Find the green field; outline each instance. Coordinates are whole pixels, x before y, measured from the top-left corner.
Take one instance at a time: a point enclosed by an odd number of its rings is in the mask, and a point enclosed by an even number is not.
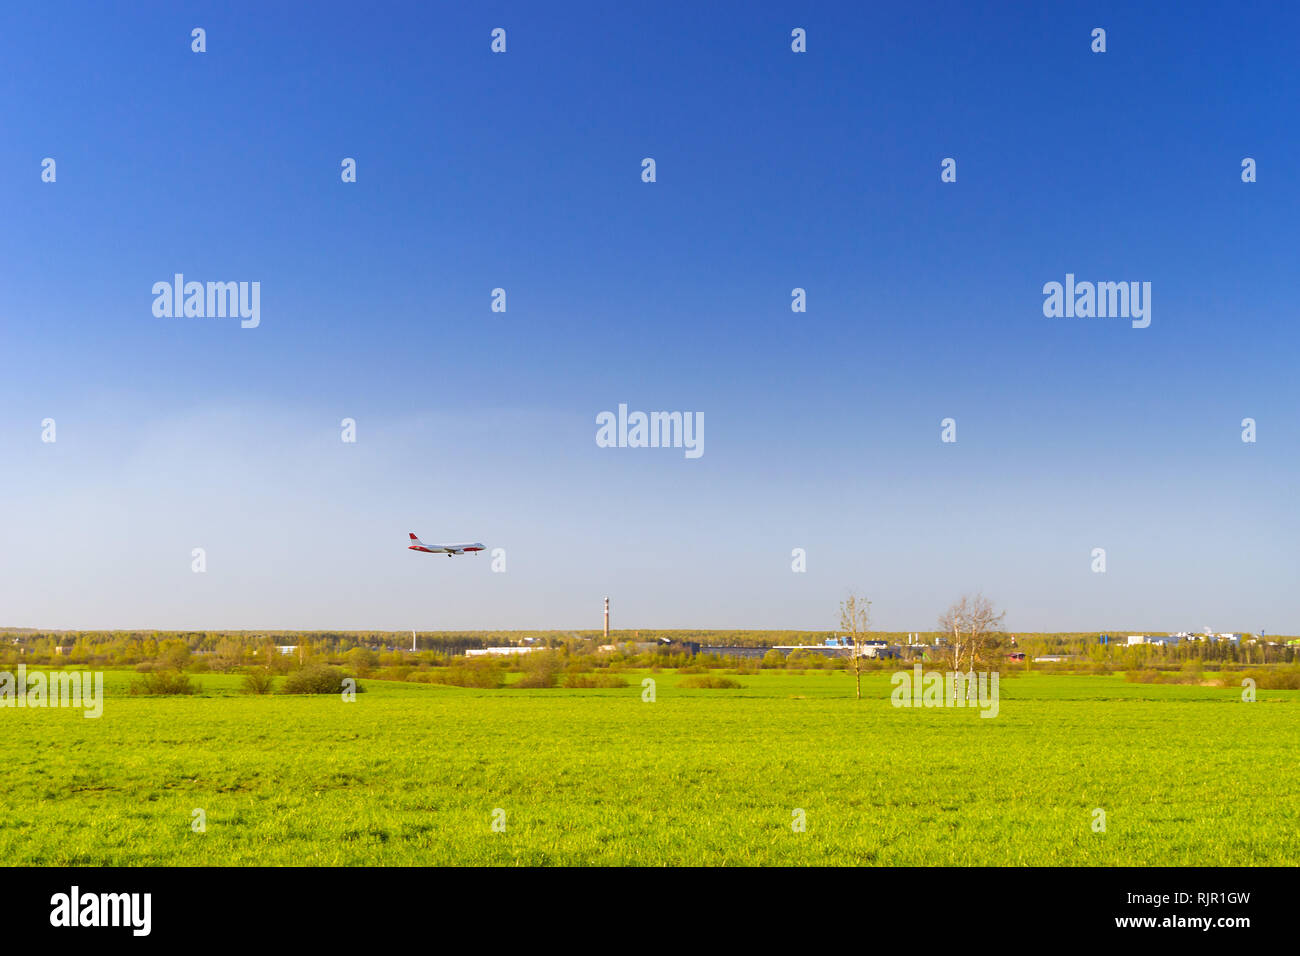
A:
[[[1000,714],[987,720],[971,709],[895,709],[887,675],[864,677],[864,700],[852,700],[852,677],[840,672],[741,674],[739,690],[684,690],[676,673],[628,672],[629,688],[618,690],[484,690],[370,680],[351,704],[337,697],[241,696],[239,676],[201,675],[205,697],[126,697],[131,672],[109,672],[103,717],[86,720],[78,710],[0,710],[0,857],[7,865],[427,864],[1280,865],[1300,863],[1300,691],[1260,690],[1258,702],[1241,703],[1239,689],[1126,683],[1121,676],[1023,676],[1002,680]],[[640,680],[656,679],[657,700],[642,702]],[[190,828],[196,807],[206,814],[205,833]],[[1092,830],[1096,807],[1106,812],[1106,832]],[[806,832],[792,830],[795,809],[805,811]],[[504,811],[505,831],[491,828],[496,808]]]

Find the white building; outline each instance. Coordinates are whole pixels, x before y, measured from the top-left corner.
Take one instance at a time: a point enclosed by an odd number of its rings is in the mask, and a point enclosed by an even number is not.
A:
[[[777,645],[772,648],[788,656],[797,651],[830,656],[852,656],[851,645],[828,643],[820,645]],[[860,643],[859,656],[865,658],[885,658],[898,656],[898,651],[883,640],[867,640]]]
[[[898,656],[897,652],[890,647],[887,641],[880,640],[873,640],[864,642],[861,648],[861,656],[869,658],[885,658]]]
[[[1184,637],[1178,634],[1173,634],[1169,635],[1129,635],[1126,643],[1130,646],[1137,645],[1169,646],[1181,643]]]
[[[491,656],[508,656],[516,654],[525,654],[548,650],[548,648],[541,646],[506,646],[504,647],[492,647],[477,649],[468,649],[464,652],[466,657]]]

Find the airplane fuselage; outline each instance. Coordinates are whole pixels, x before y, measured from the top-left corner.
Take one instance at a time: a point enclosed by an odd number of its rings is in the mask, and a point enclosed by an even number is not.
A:
[[[408,545],[408,549],[425,553],[455,555],[469,553],[474,553],[485,550],[485,545],[480,542],[457,544],[426,544],[418,539],[412,532],[409,537],[412,543]]]

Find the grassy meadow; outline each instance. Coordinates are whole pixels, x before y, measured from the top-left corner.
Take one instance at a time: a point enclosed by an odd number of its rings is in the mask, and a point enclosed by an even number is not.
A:
[[[740,674],[741,689],[682,689],[683,674],[629,670],[626,689],[477,689],[368,679],[354,703],[332,696],[244,696],[239,675],[198,675],[203,691],[194,697],[129,697],[130,671],[107,671],[103,717],[89,720],[73,709],[1,709],[0,859],[9,865],[284,865],[595,864],[618,865],[1282,865],[1300,863],[1300,691],[1260,690],[1256,703],[1241,703],[1239,688],[1126,683],[1122,676],[1021,675],[1002,679],[999,716],[981,719],[978,709],[893,708],[888,674],[864,676],[864,700],[852,700],[852,677],[841,671]],[[642,702],[641,679],[656,680],[656,701]],[[1105,810],[1106,832],[1093,832],[1096,808]],[[193,810],[205,811],[205,832],[192,829]],[[805,831],[792,829],[796,809],[804,811]],[[504,831],[492,827],[497,809],[504,811]]]

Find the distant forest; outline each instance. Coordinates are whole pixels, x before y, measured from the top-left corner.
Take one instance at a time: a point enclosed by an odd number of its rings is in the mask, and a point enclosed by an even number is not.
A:
[[[400,654],[411,651],[413,634],[409,631],[53,631],[0,627],[0,660],[63,658],[129,665],[168,656],[197,656],[245,660],[263,649],[295,645],[308,655],[338,656],[358,647],[381,653]],[[1300,646],[1287,646],[1295,638],[1272,635],[1251,644],[1253,635],[1244,635],[1242,643],[1194,641],[1166,648],[1145,646],[1125,647],[1125,637],[1134,631],[1111,631],[1109,644],[1100,644],[1101,632],[999,634],[995,643],[1002,653],[1023,652],[1027,657],[1057,655],[1124,666],[1142,666],[1148,661],[1174,662],[1192,660],[1256,663],[1289,663],[1300,658]],[[610,631],[609,642],[621,650],[645,654],[648,645],[664,644],[663,653],[681,654],[685,645],[725,647],[768,648],[780,645],[820,645],[835,634],[831,631],[749,630],[674,630],[628,629]],[[528,643],[562,649],[571,654],[593,653],[605,640],[601,629],[579,630],[416,631],[415,648],[436,658],[457,656],[470,649]],[[908,645],[908,632],[871,631],[870,639]],[[912,632],[913,642],[932,645],[945,637],[940,631]]]

